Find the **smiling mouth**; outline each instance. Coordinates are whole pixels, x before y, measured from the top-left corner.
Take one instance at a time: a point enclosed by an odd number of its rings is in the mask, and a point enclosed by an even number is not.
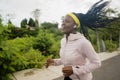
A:
[[[63,25],[61,25],[61,28],[64,29],[66,27]]]

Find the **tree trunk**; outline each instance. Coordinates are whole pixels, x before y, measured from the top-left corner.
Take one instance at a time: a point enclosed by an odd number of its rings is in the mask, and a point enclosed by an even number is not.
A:
[[[112,33],[110,31],[110,39],[112,42]]]
[[[119,30],[119,49],[120,47],[120,28]]]
[[[97,29],[96,28],[96,32],[97,44],[98,54],[100,51],[100,47],[99,36]]]
[[[106,51],[106,47],[104,42],[105,41],[101,40],[101,51],[104,52]]]

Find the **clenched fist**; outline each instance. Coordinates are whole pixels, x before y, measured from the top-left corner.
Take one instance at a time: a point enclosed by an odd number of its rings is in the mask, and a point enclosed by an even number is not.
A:
[[[54,64],[54,60],[50,58],[46,60],[46,65],[45,65],[47,69],[51,64]]]
[[[62,71],[65,77],[67,77],[71,75],[72,73],[73,75],[73,71],[72,66],[66,66],[62,68]]]

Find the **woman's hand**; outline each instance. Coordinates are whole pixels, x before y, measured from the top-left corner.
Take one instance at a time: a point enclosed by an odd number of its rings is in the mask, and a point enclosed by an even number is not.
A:
[[[46,60],[45,68],[46,67],[47,68],[52,64],[54,64],[54,60],[50,58]]]
[[[69,75],[73,74],[73,71],[72,66],[66,66],[62,68],[63,75],[66,77],[71,76]]]

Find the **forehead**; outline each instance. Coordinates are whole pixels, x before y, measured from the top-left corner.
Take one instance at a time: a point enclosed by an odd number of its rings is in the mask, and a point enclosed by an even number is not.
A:
[[[71,16],[67,15],[64,17],[64,21],[65,20],[73,21],[74,22],[73,18]]]

